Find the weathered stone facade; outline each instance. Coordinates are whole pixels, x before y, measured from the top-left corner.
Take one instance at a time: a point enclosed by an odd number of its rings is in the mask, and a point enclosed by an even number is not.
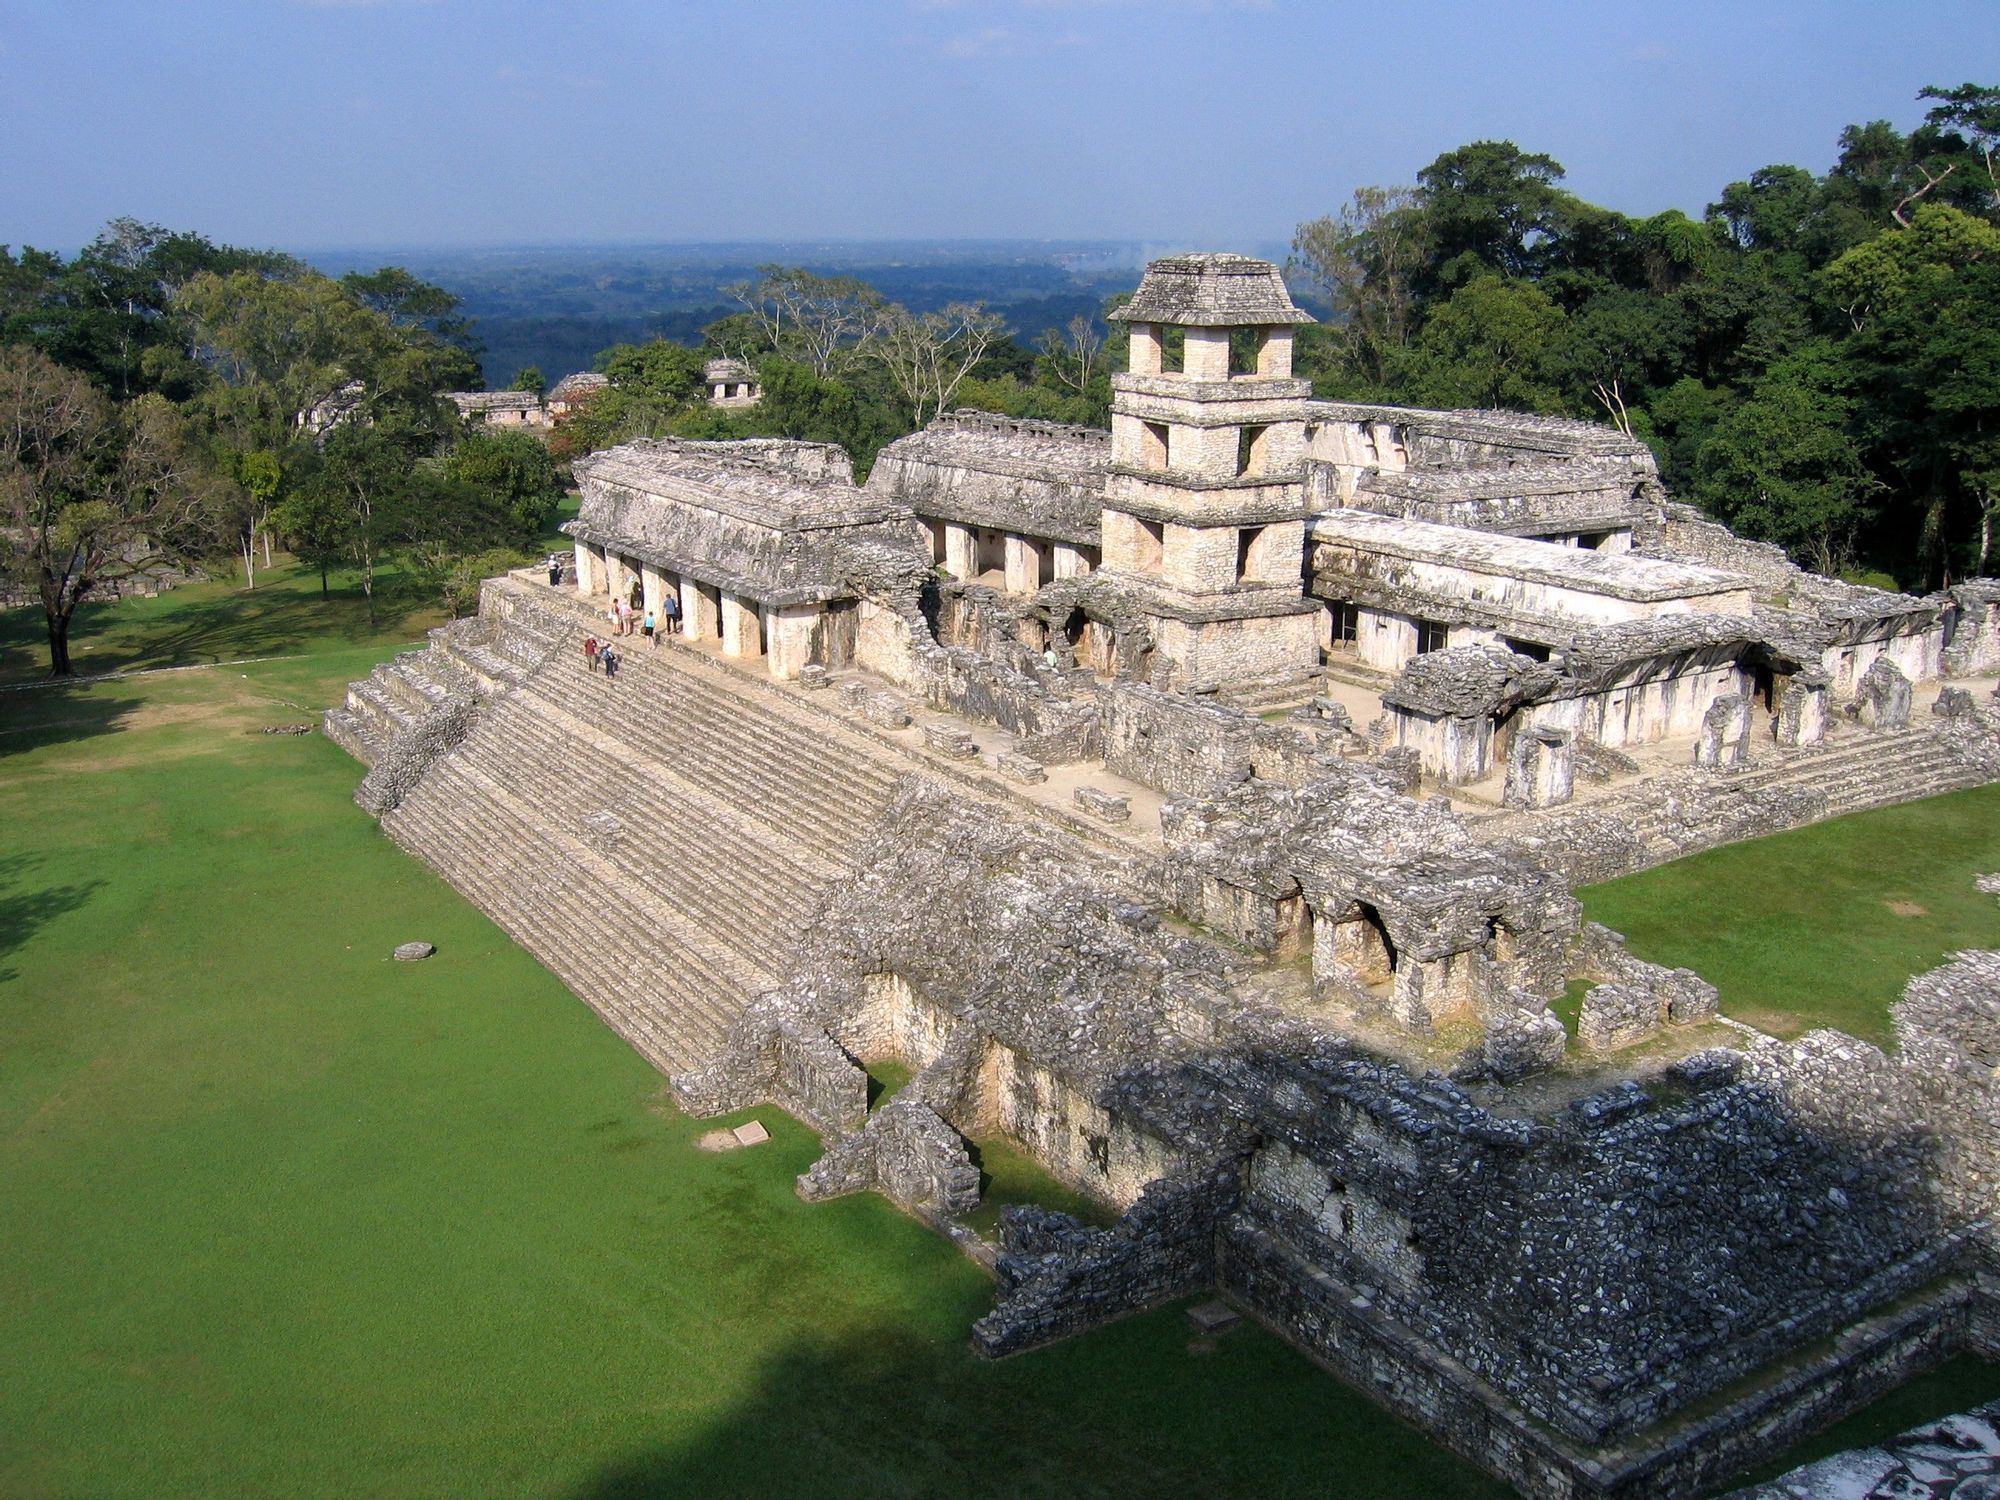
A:
[[[1109,435],[962,413],[888,449],[863,490],[837,448],[792,442],[631,444],[584,460],[574,587],[523,574],[488,582],[480,614],[354,687],[326,728],[372,766],[361,795],[393,837],[442,870],[660,1067],[695,1114],[776,1101],[825,1139],[802,1194],[882,1191],[993,1267],[997,1298],[972,1340],[998,1357],[1187,1292],[1216,1287],[1341,1376],[1533,1497],[1691,1495],[1958,1349],[1996,1350],[2000,956],[1968,953],[1908,986],[1893,1054],[1832,1031],[1784,1043],[1719,1016],[1712,985],[1632,956],[1616,933],[1584,924],[1569,885],[1847,809],[2000,778],[1991,590],[1976,584],[1924,601],[1817,580],[1664,501],[1645,450],[1615,432],[1543,419],[1310,404],[1289,371],[1290,299],[1264,263],[1189,256],[1160,264],[1127,310],[1135,352]],[[972,1230],[978,1142],[1008,1139],[1116,1221],[1096,1228],[1041,1208],[1009,1209],[997,1241]],[[575,647],[618,600],[656,608],[672,592],[686,625],[605,681]],[[1410,649],[1366,659],[1344,627],[1367,610]],[[911,1077],[871,1107],[867,1065],[891,1061]],[[1554,1005],[1585,986],[1572,1038]]]

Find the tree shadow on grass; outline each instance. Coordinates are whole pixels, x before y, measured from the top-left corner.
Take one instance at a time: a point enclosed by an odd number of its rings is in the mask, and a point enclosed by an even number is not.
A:
[[[59,744],[116,732],[141,703],[139,698],[86,689],[81,685],[53,684],[0,691],[0,759]]]
[[[367,642],[396,635],[415,616],[435,609],[435,602],[395,571],[386,571],[377,585],[375,619],[369,622],[365,601],[356,589],[344,586],[322,596],[315,580],[282,571],[256,590],[222,589],[204,585],[150,599],[88,601],[79,608],[70,635],[73,662],[80,672],[93,675],[119,671],[207,664]],[[0,661],[11,678],[32,680],[47,673],[48,662],[45,621],[39,608],[0,611]]]
[[[0,859],[0,959],[21,947],[51,920],[83,906],[105,883],[101,879],[71,885],[30,888],[29,878],[36,867],[44,862],[42,856],[18,855]],[[19,971],[0,965],[0,984],[13,980]]]

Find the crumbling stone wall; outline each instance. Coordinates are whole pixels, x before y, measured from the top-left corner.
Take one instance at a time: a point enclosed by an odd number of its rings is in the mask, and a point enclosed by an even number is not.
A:
[[[395,809],[435,762],[463,742],[477,720],[479,703],[476,695],[466,683],[433,708],[420,715],[378,755],[355,792],[354,801],[377,818]]]
[[[1256,720],[1227,706],[1181,697],[1137,684],[1119,684],[1104,694],[1104,758],[1108,771],[1171,794],[1214,795],[1251,778],[1256,755]]]

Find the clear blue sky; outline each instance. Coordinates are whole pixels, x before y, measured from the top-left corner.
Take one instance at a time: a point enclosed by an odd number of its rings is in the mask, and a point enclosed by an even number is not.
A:
[[[1562,160],[1574,192],[1625,211],[1700,210],[1724,183],[1774,161],[1825,169],[1843,124],[1877,118],[1915,125],[1924,83],[2000,82],[2000,4],[1993,0],[1561,0],[1374,0],[560,0],[0,0],[0,88],[8,139],[0,191],[0,242],[73,248],[118,213],[277,247],[801,238],[1098,237],[1223,246],[1286,238],[1297,221],[1335,208],[1357,184],[1404,182],[1443,149],[1501,136]]]

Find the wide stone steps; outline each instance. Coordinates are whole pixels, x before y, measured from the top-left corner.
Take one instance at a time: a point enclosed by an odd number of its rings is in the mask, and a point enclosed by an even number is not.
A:
[[[402,806],[383,819],[391,836],[440,872],[658,1065],[673,1069],[688,1067],[715,1054],[732,1023],[768,977],[743,962],[740,945],[728,945],[656,900],[651,890],[634,891],[632,878],[579,840],[523,813],[516,791],[470,763],[462,751],[439,762]]]
[[[748,912],[774,932],[795,933],[809,916],[827,867],[794,844],[789,846],[692,785],[679,781],[661,763],[633,757],[624,746],[546,702],[502,702],[490,730],[511,742],[508,776],[536,786],[541,814],[585,838],[593,817],[609,813],[618,823],[618,862],[633,876],[696,911],[711,928],[730,931]]]
[[[656,1065],[675,1072],[719,1053],[730,1026],[758,993],[776,983],[828,888],[851,874],[858,844],[886,809],[905,771],[885,749],[792,703],[751,692],[685,651],[628,649],[616,681],[589,671],[573,643],[549,653],[547,633],[510,653],[508,630],[482,641],[448,629],[435,642],[450,671],[467,665],[485,680],[499,661],[540,663],[489,704],[466,742],[434,764],[383,825],[393,838],[446,877]],[[372,687],[362,694],[369,711],[379,707]]]
[[[731,806],[755,816],[779,834],[830,857],[844,857],[886,805],[899,778],[898,770],[881,765],[874,745],[839,733],[835,726],[799,722],[792,716],[664,661],[634,653],[626,654],[615,682],[587,670],[581,658],[551,662],[534,684],[535,694],[625,743],[634,756],[663,760],[671,773]]]
[[[654,1007],[633,1002],[631,996],[644,993],[650,977],[602,960],[592,947],[616,941],[599,928],[578,923],[572,914],[555,915],[545,906],[508,887],[481,889],[457,879],[454,884],[512,938],[526,948],[650,1062],[665,1071],[681,1068],[702,1054],[703,1024],[685,1018],[686,1002],[677,996],[683,1014],[676,1018],[653,1014]],[[423,835],[413,835],[407,827],[395,835],[407,850],[440,870],[447,864],[445,852],[431,842],[448,824],[430,824]]]
[[[1749,798],[1788,788],[1811,788],[1826,794],[1827,816],[1837,816],[1922,798],[1982,783],[1987,778],[1929,733],[1914,733],[1842,737],[1819,751],[1790,755],[1718,777],[1714,785]],[[1682,851],[1671,831],[1670,815],[1657,798],[1633,798],[1594,804],[1601,809],[1622,812],[1648,852],[1668,858]]]
[[[486,805],[498,805],[523,847],[542,850],[543,861],[527,866],[532,870],[547,870],[547,856],[554,851],[577,861],[590,877],[585,883],[614,902],[619,913],[631,912],[646,930],[670,935],[677,946],[700,960],[701,967],[726,988],[750,994],[769,985],[777,968],[768,945],[740,940],[755,914],[746,903],[732,903],[712,893],[705,899],[696,883],[674,881],[667,863],[628,846],[643,841],[620,838],[611,850],[601,850],[544,814],[539,802],[525,809],[516,789],[522,782],[518,758],[510,755],[503,767],[487,767],[470,758],[452,767],[455,776],[478,785]]]

